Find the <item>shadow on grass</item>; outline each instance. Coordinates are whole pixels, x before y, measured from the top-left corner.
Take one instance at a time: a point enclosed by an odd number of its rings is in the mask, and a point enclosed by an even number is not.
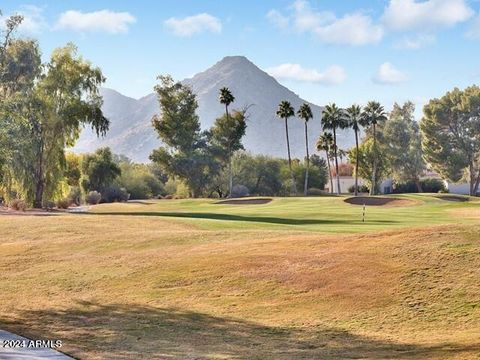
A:
[[[236,215],[232,214],[210,213],[178,212],[103,212],[101,213],[83,213],[83,215],[113,215],[136,216],[148,216],[171,217],[180,218],[203,219],[230,221],[253,222],[276,224],[291,225],[304,225],[341,224],[345,225],[362,224],[361,220],[356,221],[341,219],[301,219],[274,217],[252,216]],[[391,220],[375,220],[367,222],[370,224],[393,224],[397,222]]]
[[[14,320],[0,322],[8,330],[34,339],[62,339],[64,344],[63,350],[73,356],[83,359],[91,358],[138,359],[205,359],[209,358],[252,359],[340,359],[344,358],[391,359],[423,359],[470,353],[480,350],[480,344],[465,346],[446,344],[428,347],[377,340],[357,335],[342,329],[319,327],[307,330],[267,326],[247,321],[170,308],[159,308],[131,304],[125,305],[103,305],[81,301],[72,308],[63,310],[40,310],[23,312]]]

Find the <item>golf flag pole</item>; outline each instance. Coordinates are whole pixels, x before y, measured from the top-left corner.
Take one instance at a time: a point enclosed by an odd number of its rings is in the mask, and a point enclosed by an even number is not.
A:
[[[366,206],[364,202],[363,206],[362,219],[363,224],[365,222],[365,218]]]

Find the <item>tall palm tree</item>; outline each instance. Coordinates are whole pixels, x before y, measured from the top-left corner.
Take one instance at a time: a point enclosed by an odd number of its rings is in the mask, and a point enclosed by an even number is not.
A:
[[[355,182],[354,195],[358,197],[358,179],[359,157],[359,133],[361,126],[361,118],[362,110],[359,105],[353,105],[346,109],[348,120],[348,126],[354,130],[355,136],[356,153],[355,154]]]
[[[337,129],[342,129],[347,126],[345,114],[343,109],[339,108],[336,104],[330,104],[325,107],[322,116],[322,124],[324,130],[332,130],[333,134],[333,144],[335,167],[336,172],[337,190],[337,194],[341,193],[338,163],[336,133]]]
[[[376,195],[376,187],[377,181],[376,177],[377,173],[377,158],[378,154],[377,147],[377,135],[376,128],[378,124],[387,120],[386,113],[383,106],[379,102],[373,101],[369,101],[365,107],[361,115],[361,125],[366,127],[367,126],[372,128],[374,145],[373,167],[372,180],[372,185],[370,191],[370,195]]]
[[[288,118],[295,115],[295,111],[290,102],[284,100],[280,102],[278,109],[276,113],[277,116],[285,121],[286,140],[287,144],[288,160],[289,167],[292,183],[292,192],[295,196],[297,193],[297,191],[295,179],[292,168],[291,156],[289,140],[288,122]]]
[[[229,117],[228,106],[235,101],[235,98],[231,92],[227,87],[224,87],[220,89],[219,94],[219,99],[220,103],[225,105],[225,114],[226,112],[227,121],[229,121]],[[233,166],[232,162],[233,160],[233,156],[231,156],[229,160],[229,197],[233,196],[232,195],[233,181]]]
[[[307,196],[308,194],[309,166],[310,159],[309,157],[308,134],[308,121],[313,118],[313,116],[311,108],[307,103],[303,103],[297,112],[297,116],[302,119],[304,120],[305,135],[306,155],[306,169],[304,187],[304,195]]]
[[[333,143],[333,136],[332,134],[328,132],[324,132],[319,138],[317,141],[316,146],[317,151],[325,151],[326,158],[328,167],[328,171],[330,182],[330,193],[333,193],[333,182],[330,161],[330,153],[332,149]]]

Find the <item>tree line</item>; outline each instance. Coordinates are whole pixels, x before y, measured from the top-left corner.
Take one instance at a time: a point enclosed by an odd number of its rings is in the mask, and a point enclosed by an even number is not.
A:
[[[72,43],[54,50],[48,62],[42,64],[40,48],[35,40],[15,37],[15,31],[24,19],[15,14],[7,19],[0,38],[0,195],[7,202],[20,197],[33,207],[41,207],[50,201],[68,198],[75,200],[97,191],[100,201],[150,196],[166,196],[178,193],[188,196],[289,195],[297,195],[297,184],[303,184],[303,195],[322,190],[329,178],[332,190],[334,177],[339,193],[341,168],[338,159],[347,156],[354,169],[355,181],[354,192],[358,194],[358,176],[366,180],[371,194],[378,193],[379,182],[389,175],[400,181],[411,181],[422,191],[421,177],[428,166],[446,179],[455,182],[465,179],[469,181],[471,195],[478,193],[480,180],[480,88],[472,86],[463,90],[455,89],[441,97],[430,101],[424,108],[424,116],[419,123],[414,120],[414,106],[411,102],[396,104],[388,114],[380,103],[372,101],[363,106],[355,105],[343,109],[334,104],[327,105],[321,114],[314,114],[309,104],[303,104],[296,111],[288,101],[280,102],[276,115],[284,122],[287,152],[287,160],[265,156],[247,154],[241,142],[246,132],[249,108],[233,109],[236,99],[228,88],[219,89],[219,101],[225,108],[224,114],[217,118],[210,129],[202,131],[197,113],[198,103],[192,89],[168,76],[160,76],[155,87],[161,111],[151,122],[163,145],[151,153],[151,165],[135,164],[104,149],[78,157],[65,151],[74,145],[84,127],[89,126],[101,137],[108,131],[110,123],[101,110],[103,100],[98,90],[105,80],[102,71],[80,56]],[[304,122],[305,142],[305,158],[292,160],[289,135],[289,121],[294,116]],[[316,150],[325,155],[325,159],[310,154],[308,123],[320,120],[323,129],[316,143]],[[338,131],[351,128],[356,145],[347,151],[337,146]]]

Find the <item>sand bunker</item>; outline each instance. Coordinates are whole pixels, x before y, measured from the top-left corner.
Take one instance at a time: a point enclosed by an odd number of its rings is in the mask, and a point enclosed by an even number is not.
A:
[[[414,200],[395,198],[372,197],[351,197],[344,200],[348,204],[356,205],[377,206],[409,206],[417,204]]]
[[[257,205],[270,203],[273,200],[269,198],[259,198],[255,199],[232,199],[220,201],[216,202],[216,204],[229,205]]]
[[[465,202],[469,201],[469,198],[464,196],[448,195],[440,195],[435,197],[442,200],[457,202]]]

